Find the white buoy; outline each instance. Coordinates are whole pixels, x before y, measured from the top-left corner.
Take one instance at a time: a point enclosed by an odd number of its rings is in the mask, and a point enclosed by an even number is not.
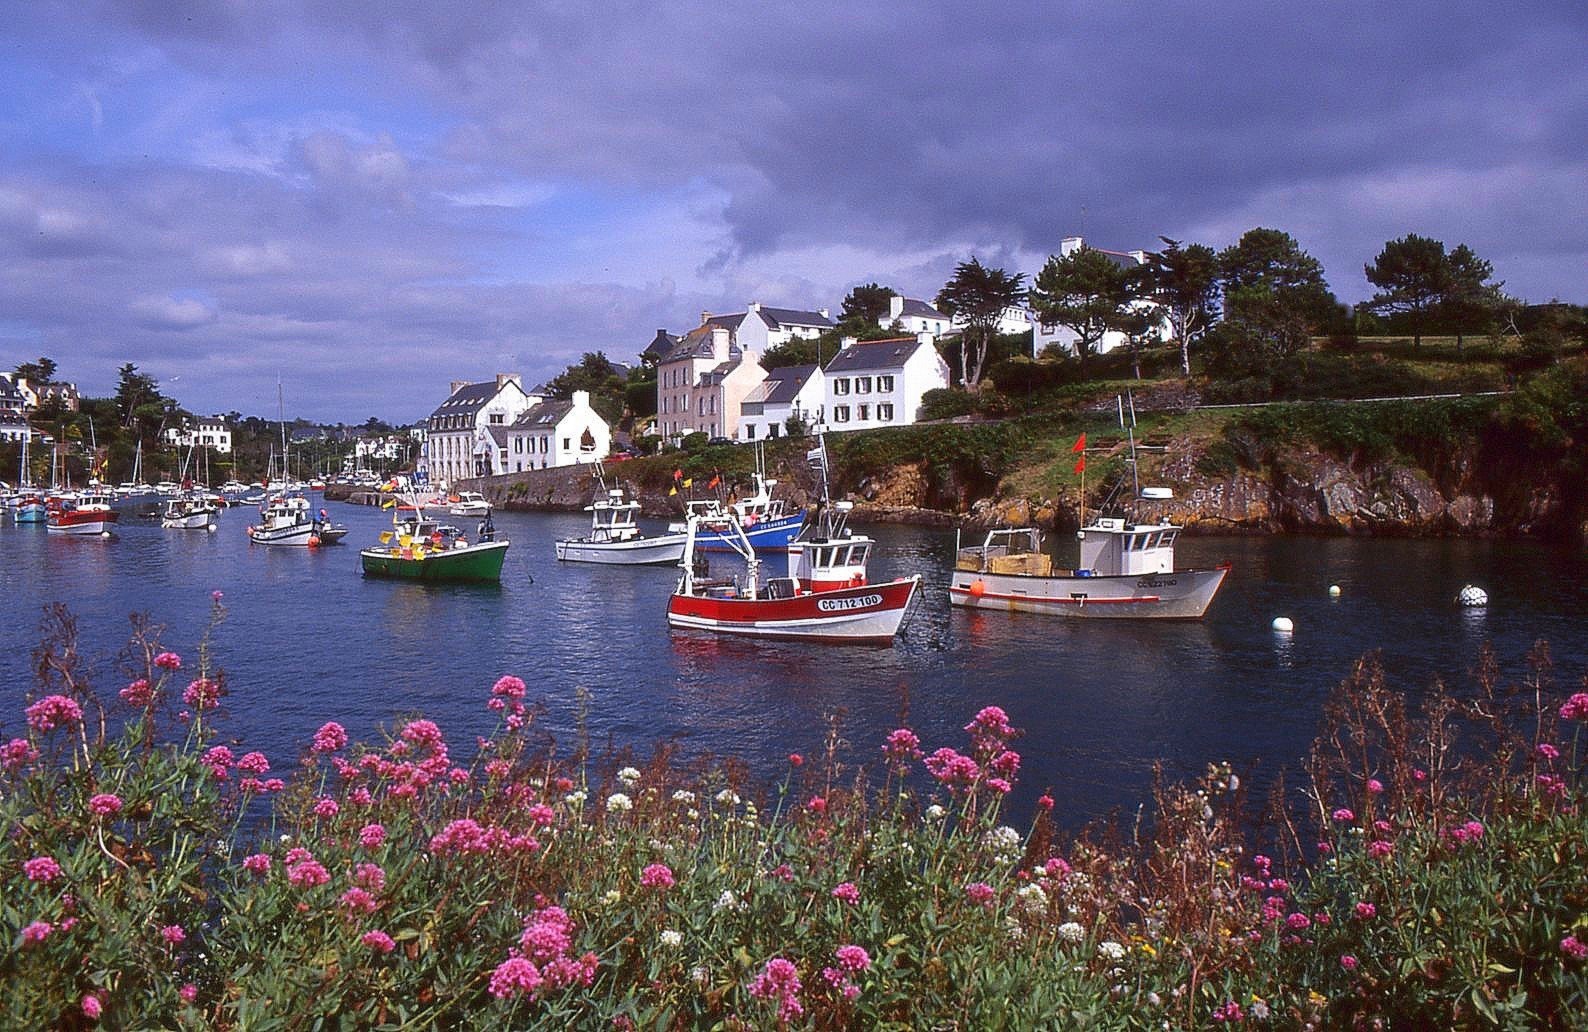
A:
[[[1284,633],[1291,633],[1294,629],[1294,624],[1291,618],[1281,616],[1275,618],[1272,622],[1272,629],[1277,632]]]
[[[215,533],[217,530],[217,524],[211,523],[206,526],[206,531],[210,533]]]
[[[1341,590],[1340,586],[1336,584],[1337,585],[1331,585],[1328,589],[1328,593],[1330,597],[1339,597],[1341,594]]]
[[[1487,606],[1488,600],[1488,594],[1482,589],[1470,584],[1463,587],[1457,595],[1457,604],[1464,607],[1474,608]]]
[[[108,530],[101,531],[101,536],[105,538],[110,538],[113,534]]]

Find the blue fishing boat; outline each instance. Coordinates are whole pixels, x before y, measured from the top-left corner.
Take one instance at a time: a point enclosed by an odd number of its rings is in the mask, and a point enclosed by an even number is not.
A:
[[[753,474],[755,491],[744,498],[723,503],[713,500],[688,502],[688,515],[706,515],[714,511],[731,513],[754,550],[786,552],[804,524],[806,512],[802,509],[790,509],[784,500],[771,498],[771,489],[777,485],[777,480],[767,478],[759,471]],[[736,551],[737,532],[724,529],[711,529],[710,520],[698,527],[694,548],[698,551],[717,552]],[[669,534],[687,532],[687,520],[669,526]]]

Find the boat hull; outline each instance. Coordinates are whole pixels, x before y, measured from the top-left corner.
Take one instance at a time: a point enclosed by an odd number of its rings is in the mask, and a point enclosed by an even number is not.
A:
[[[834,642],[888,644],[893,641],[921,584],[919,575],[910,578],[776,599],[745,599],[715,596],[709,591],[703,595],[672,594],[668,606],[669,627],[755,637]]]
[[[683,557],[687,535],[677,534],[646,538],[638,538],[626,541],[591,541],[584,539],[559,540],[555,544],[556,557],[559,561],[614,565],[676,565]]]
[[[744,528],[745,535],[749,540],[753,549],[757,551],[785,551],[798,534],[804,523],[804,513],[801,511],[774,519],[762,521]],[[725,531],[714,531],[703,528],[697,535],[696,550],[712,552],[732,552],[737,550],[733,546],[735,535]]]
[[[189,513],[179,516],[162,516],[160,520],[162,528],[167,529],[198,530],[206,530],[216,525],[218,514],[215,510]]]
[[[47,510],[43,503],[34,503],[25,503],[18,506],[15,512],[15,522],[19,524],[30,523],[47,523]]]
[[[53,514],[49,516],[46,528],[49,533],[77,536],[98,536],[109,533],[120,515],[113,511],[97,511],[72,511]]]
[[[487,502],[479,502],[477,503],[454,503],[448,509],[448,515],[457,518],[483,518],[492,514],[491,505]]]
[[[1050,576],[953,570],[948,591],[951,604],[967,608],[1023,612],[1078,618],[1119,619],[1201,619],[1229,571],[1228,565],[1202,570],[1178,570],[1166,573],[1094,577]]]
[[[509,543],[504,541],[482,543],[461,548],[439,551],[428,551],[419,556],[412,549],[376,548],[361,550],[360,555],[363,572],[366,576],[432,582],[498,582]]]
[[[301,524],[282,527],[270,528],[250,525],[248,532],[251,543],[271,546],[312,547],[336,544],[348,534],[348,528],[340,526],[320,526],[317,530],[313,524]]]

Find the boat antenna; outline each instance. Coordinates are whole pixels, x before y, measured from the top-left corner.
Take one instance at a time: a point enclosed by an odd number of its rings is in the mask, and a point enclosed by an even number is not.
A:
[[[1134,406],[1133,395],[1127,387],[1126,398],[1129,402],[1130,416],[1130,423],[1127,429],[1130,451],[1130,461],[1135,497],[1140,498],[1139,468],[1137,461],[1137,453],[1134,438],[1134,430],[1136,426],[1136,416]],[[1123,412],[1121,412],[1121,420],[1123,425]]]

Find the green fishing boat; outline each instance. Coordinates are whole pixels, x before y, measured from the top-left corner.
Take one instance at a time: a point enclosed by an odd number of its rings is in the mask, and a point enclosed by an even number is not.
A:
[[[469,543],[457,529],[426,518],[416,509],[411,513],[397,515],[392,531],[382,533],[380,546],[360,550],[363,573],[367,576],[434,582],[498,582],[509,542],[494,540],[494,533],[487,531],[492,539]]]

